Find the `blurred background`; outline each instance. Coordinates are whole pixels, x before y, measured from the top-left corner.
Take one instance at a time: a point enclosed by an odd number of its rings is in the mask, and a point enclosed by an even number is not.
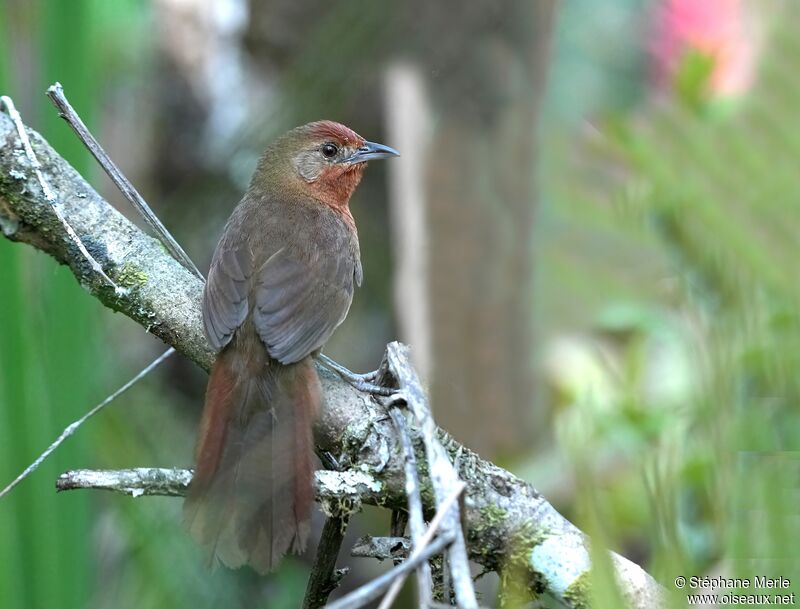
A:
[[[429,388],[437,421],[467,445],[533,483],[555,506],[599,543],[636,561],[670,588],[676,575],[783,576],[800,583],[800,374],[800,169],[799,4],[774,0],[672,0],[408,2],[203,0],[2,0],[0,7],[0,91],[13,97],[24,118],[126,215],[132,213],[43,96],[46,87],[58,79],[75,108],[203,271],[226,219],[244,190],[260,152],[278,133],[310,120],[329,117],[402,151],[401,159],[371,167],[351,204],[360,232],[365,280],[348,318],[325,350],[355,371],[375,369],[387,340],[409,341]],[[181,526],[180,501],[166,498],[133,499],[96,492],[54,495],[53,482],[63,469],[189,465],[207,377],[177,356],[81,430],[0,505],[0,597],[4,608],[298,607],[313,552],[289,560],[271,577],[219,569],[209,574]],[[1,240],[0,245],[0,485],[12,479],[70,423],[152,360],[164,345],[85,294],[69,272],[33,249]],[[352,520],[348,538],[388,531],[389,512],[369,509]],[[345,589],[369,579],[387,566],[347,557],[347,541],[339,564],[352,566]],[[594,578],[600,606],[616,606],[606,570]],[[482,605],[497,606],[497,576],[481,578]]]

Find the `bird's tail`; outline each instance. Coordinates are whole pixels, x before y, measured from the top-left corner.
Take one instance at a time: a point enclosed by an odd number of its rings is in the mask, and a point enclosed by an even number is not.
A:
[[[312,426],[320,401],[319,380],[310,357],[288,366],[264,358],[263,366],[248,366],[237,350],[228,348],[220,354],[211,371],[197,448],[195,473],[184,506],[184,516],[191,534],[206,549],[211,565],[217,559],[231,568],[248,564],[263,574],[272,570],[287,551],[298,553],[304,550],[309,530],[310,513],[313,499]]]

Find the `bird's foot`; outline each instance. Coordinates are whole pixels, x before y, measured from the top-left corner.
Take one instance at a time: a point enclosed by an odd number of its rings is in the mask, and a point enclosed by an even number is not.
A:
[[[374,382],[377,380],[378,370],[363,374],[354,373],[323,354],[319,354],[318,359],[325,367],[335,372],[346,382],[356,389],[360,391],[376,395],[389,396],[394,394],[396,390],[378,385]]]

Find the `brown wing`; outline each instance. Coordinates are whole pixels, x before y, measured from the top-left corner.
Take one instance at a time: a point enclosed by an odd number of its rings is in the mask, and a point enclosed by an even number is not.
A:
[[[336,213],[322,206],[310,206],[305,202],[246,197],[227,225],[214,256],[204,292],[203,315],[206,334],[213,348],[221,351],[249,315],[270,356],[286,364],[299,361],[322,346],[345,317],[352,302],[354,283],[362,283],[357,237]]]
[[[354,282],[357,272],[357,258],[353,255],[348,243],[340,243],[331,249],[325,248],[326,254],[318,250],[311,256],[301,255],[293,248],[283,248],[269,258],[259,270],[255,279],[253,319],[256,328],[270,355],[285,364],[298,361],[323,346],[335,329],[345,318],[352,302]]]
[[[236,330],[246,318],[249,309],[248,295],[252,265],[250,252],[244,248],[228,248],[221,245],[215,252],[204,291],[202,310],[205,332],[212,347],[219,352],[228,343]]]

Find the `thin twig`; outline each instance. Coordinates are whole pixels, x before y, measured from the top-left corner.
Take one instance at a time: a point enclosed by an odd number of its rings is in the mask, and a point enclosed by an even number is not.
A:
[[[70,470],[60,475],[56,480],[56,492],[80,489],[106,490],[125,494],[132,497],[155,496],[181,497],[185,495],[193,476],[193,471],[189,469],[171,468],[135,468],[123,470]]]
[[[408,407],[416,419],[424,442],[430,477],[437,503],[440,509],[445,497],[463,484],[459,479],[456,471],[436,436],[437,429],[429,409],[427,399],[416,372],[410,364],[407,348],[395,342],[387,346],[386,361],[389,369],[399,385]],[[466,543],[461,526],[460,506],[454,505],[446,516],[443,528],[445,532],[454,536],[454,540],[448,550],[448,566],[457,603],[467,609],[473,609],[478,606],[470,571]]]
[[[309,578],[305,595],[301,609],[318,609],[325,606],[331,592],[338,586],[341,576],[336,577],[335,567],[347,525],[347,517],[333,516],[326,519],[322,532]]]
[[[385,589],[400,577],[405,577],[421,563],[442,552],[452,541],[452,537],[441,536],[427,546],[418,553],[409,557],[406,561],[360,587],[354,591],[327,605],[327,609],[357,609],[376,599],[381,593]]]
[[[86,421],[100,411],[135,384],[175,352],[174,348],[170,348],[143,369],[135,376],[81,417],[66,427],[55,441],[32,463],[18,476],[0,492],[0,500],[24,479],[37,469],[45,459],[69,437]]]
[[[70,238],[90,265],[93,271],[101,275],[106,282],[113,287],[116,295],[124,295],[128,290],[117,285],[105,272],[102,267],[88,251],[82,241],[61,212],[58,205],[58,200],[56,196],[42,173],[42,167],[33,149],[20,115],[10,97],[1,95],[0,100],[14,124],[26,155],[34,171],[43,193],[45,199],[51,206],[58,219],[63,226]]]
[[[412,541],[412,547],[417,548],[420,544],[425,528],[418,476],[416,458],[405,418],[398,408],[390,408],[389,413],[396,428],[401,442],[405,457],[404,461],[405,469],[405,489],[408,500],[409,529]],[[419,607],[424,609],[432,600],[433,581],[429,563],[425,562],[417,569],[417,587]]]
[[[60,115],[69,125],[81,141],[95,158],[113,182],[154,231],[159,239],[165,246],[172,256],[202,280],[203,275],[191,259],[158,218],[132,184],[114,163],[96,139],[89,131],[77,113],[69,103],[64,93],[62,85],[57,82],[47,89],[47,95],[59,111]]]
[[[192,476],[192,470],[175,468],[132,468],[119,470],[70,470],[60,475],[56,482],[56,491],[80,490],[84,489],[113,491],[133,496],[184,496]],[[317,470],[314,474],[315,497],[317,501],[352,506],[355,512],[362,503],[376,505],[382,501],[381,484],[370,474],[360,471],[347,471],[339,472],[323,470]]]
[[[455,487],[451,495],[444,499],[439,506],[437,512],[431,521],[424,535],[420,538],[419,543],[413,550],[409,560],[429,544],[436,531],[444,521],[451,507],[456,502],[466,486],[463,482],[459,481]],[[394,601],[402,586],[407,576],[404,574],[396,579],[392,584],[386,595],[379,606],[379,609],[388,609]],[[454,538],[450,532],[446,532],[447,537]]]

